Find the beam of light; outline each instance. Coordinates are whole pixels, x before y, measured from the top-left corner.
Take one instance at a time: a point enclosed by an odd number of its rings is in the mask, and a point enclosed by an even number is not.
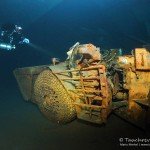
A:
[[[37,45],[32,43],[29,43],[27,44],[35,50],[42,53],[47,55],[50,56],[50,52],[47,50]]]

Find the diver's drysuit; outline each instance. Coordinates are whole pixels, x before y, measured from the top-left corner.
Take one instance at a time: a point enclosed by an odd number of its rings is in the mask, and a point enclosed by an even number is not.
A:
[[[25,38],[22,33],[22,29],[21,27],[11,23],[5,23],[7,24],[3,24],[1,27],[0,42],[0,49],[8,50],[12,50],[15,49],[17,44],[29,43],[29,39]]]

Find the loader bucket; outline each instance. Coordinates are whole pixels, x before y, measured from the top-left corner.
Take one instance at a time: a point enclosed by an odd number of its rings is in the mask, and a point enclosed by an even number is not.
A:
[[[21,92],[23,96],[26,101],[31,101],[37,104],[42,113],[50,120],[53,122],[62,123],[66,123],[72,121],[76,116],[75,105],[74,107],[73,101],[67,89],[69,86],[71,89],[71,84],[62,82],[61,78],[67,75],[61,75],[57,76],[54,71],[61,71],[65,69],[66,69],[66,67],[64,63],[61,64],[53,66],[52,65],[48,66],[39,66],[33,67],[21,68],[14,70],[14,74],[18,83]]]
[[[15,72],[13,72],[19,86],[19,88],[22,94],[24,99],[27,101],[30,101],[28,100],[34,101],[33,98],[34,100],[33,88],[35,79],[37,78],[38,74],[40,74],[40,72],[41,72],[48,66],[35,66],[37,67],[32,67],[18,68],[13,71]]]

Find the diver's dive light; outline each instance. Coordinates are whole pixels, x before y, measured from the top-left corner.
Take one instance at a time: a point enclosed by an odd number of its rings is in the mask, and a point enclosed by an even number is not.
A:
[[[0,49],[9,50],[7,51],[15,49],[16,48],[15,45],[8,44],[4,43],[0,43]]]

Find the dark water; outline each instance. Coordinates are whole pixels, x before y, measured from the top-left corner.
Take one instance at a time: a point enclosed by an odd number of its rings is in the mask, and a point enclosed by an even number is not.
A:
[[[130,0],[132,1],[123,0],[54,0],[50,3],[49,0],[26,1],[16,0],[0,0],[0,24],[7,22],[13,22],[24,27],[24,33],[36,47],[34,48],[28,45],[20,46],[13,52],[0,51],[0,150],[31,150],[84,149],[119,149],[119,138],[132,137],[132,138],[145,137],[149,137],[149,133],[143,131],[120,119],[113,115],[108,120],[107,126],[99,127],[92,126],[80,122],[76,120],[69,124],[62,126],[53,124],[43,117],[36,105],[31,104],[24,101],[20,93],[15,79],[12,72],[15,68],[22,67],[49,64],[51,57],[58,57],[63,61],[66,57],[66,52],[72,45],[78,41],[81,43],[92,43],[104,49],[115,48],[123,48],[125,53],[129,53],[129,50],[135,47],[142,47],[143,44],[147,44],[150,39],[150,19],[149,12],[150,2],[147,0]]]
[[[124,138],[126,137],[131,138],[144,137],[144,138],[148,137],[148,134],[136,128],[113,115],[109,118],[106,126],[98,127],[93,126],[85,124],[81,122],[75,121],[67,125],[62,126],[53,124],[43,117],[36,106],[29,103],[24,102],[16,86],[13,86],[6,89],[1,89],[1,93],[0,97],[1,101],[0,110],[1,110],[0,117],[1,121],[0,126],[0,150],[35,150],[66,149],[96,149],[94,150],[101,149],[118,149],[120,143],[118,139],[122,137]]]

